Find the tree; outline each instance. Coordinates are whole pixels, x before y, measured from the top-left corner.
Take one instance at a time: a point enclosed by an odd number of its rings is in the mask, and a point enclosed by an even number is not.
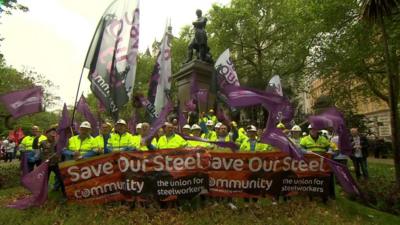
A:
[[[396,181],[399,188],[400,186],[400,139],[399,108],[398,106],[400,89],[400,78],[399,69],[400,54],[396,53],[397,49],[390,46],[389,41],[390,37],[388,32],[386,23],[389,23],[393,21],[386,22],[385,20],[392,20],[392,15],[394,12],[399,13],[400,9],[400,3],[396,0],[387,0],[383,1],[375,0],[364,0],[363,3],[362,14],[362,18],[368,22],[375,24],[380,28],[382,37],[380,41],[383,46],[383,57],[386,69],[386,78],[389,83],[389,91],[388,100],[391,116],[392,138],[392,145],[394,152],[394,157],[396,176]],[[400,39],[394,39],[398,41]]]
[[[242,83],[256,88],[265,89],[268,80],[275,74],[279,74],[284,82],[284,86],[293,86],[301,79],[306,58],[309,52],[315,31],[312,30],[311,21],[308,21],[308,14],[303,2],[298,0],[284,1],[252,0],[233,0],[229,6],[222,6],[214,5],[209,13],[210,23],[207,28],[210,38],[210,44],[212,53],[216,58],[225,48],[230,48],[237,72]]]
[[[400,185],[400,149],[398,101],[399,97],[399,70],[400,48],[400,30],[398,25],[400,20],[398,4],[393,1],[380,1],[368,0],[363,2],[360,13],[360,1],[342,0],[340,6],[328,1],[321,4],[318,18],[322,21],[320,31],[314,40],[306,71],[308,76],[312,78],[320,78],[325,81],[323,87],[342,109],[348,109],[355,108],[357,102],[380,99],[387,103],[391,111],[392,143],[395,150],[396,180]],[[332,20],[333,16],[337,20]]]

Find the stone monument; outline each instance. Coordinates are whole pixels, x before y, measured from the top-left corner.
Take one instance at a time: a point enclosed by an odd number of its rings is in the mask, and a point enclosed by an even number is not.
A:
[[[189,101],[191,97],[190,96],[191,82],[194,77],[198,85],[199,89],[207,89],[209,94],[207,103],[199,103],[199,112],[205,112],[214,107],[215,97],[210,89],[214,70],[212,57],[209,51],[210,49],[207,43],[207,34],[205,28],[207,22],[207,18],[203,17],[201,10],[196,10],[197,19],[192,23],[195,31],[195,35],[188,47],[188,51],[187,60],[182,65],[179,71],[172,76],[178,92],[178,99],[180,103],[179,108],[183,112],[185,108],[185,103]]]

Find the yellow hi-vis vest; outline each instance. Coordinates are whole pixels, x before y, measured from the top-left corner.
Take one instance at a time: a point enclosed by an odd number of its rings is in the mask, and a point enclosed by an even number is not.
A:
[[[188,140],[187,143],[188,143],[187,147],[203,147],[207,148],[212,146],[210,145],[212,144],[205,142],[193,140]]]
[[[206,139],[210,141],[216,141],[217,137],[217,135],[215,131],[211,131],[209,130],[207,134],[205,133],[204,132],[201,136],[201,138]]]
[[[112,152],[119,151],[134,149],[136,148],[134,145],[133,141],[133,137],[130,133],[126,132],[125,133],[121,135],[117,133],[112,133],[110,138],[108,141],[108,147]]]
[[[240,151],[245,152],[263,152],[272,151],[272,147],[269,145],[264,143],[260,143],[260,142],[256,140],[255,147],[252,151],[251,146],[250,139],[246,139],[248,140],[243,141],[241,145],[240,146]]]
[[[173,135],[167,138],[166,135],[161,136],[159,140],[158,139],[157,148],[159,149],[178,148],[186,147],[187,145],[187,141],[177,134],[173,134]]]
[[[318,138],[316,141],[309,135],[307,136],[303,137],[300,142],[300,146],[304,149],[309,151],[318,152],[326,152],[330,147],[330,141],[321,135],[320,134]]]
[[[24,137],[20,144],[20,150],[24,150],[28,151],[33,150],[33,144],[35,137],[36,136],[28,136]],[[38,140],[38,144],[45,140],[47,140],[47,137],[43,135],[40,135]]]
[[[90,136],[82,140],[81,139],[78,134],[69,139],[68,146],[68,150],[75,151],[84,152],[93,150],[97,150],[98,146],[97,142],[95,140],[92,136]]]

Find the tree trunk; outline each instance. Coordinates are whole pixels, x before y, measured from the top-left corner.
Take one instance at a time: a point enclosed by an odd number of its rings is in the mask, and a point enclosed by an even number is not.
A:
[[[380,24],[382,31],[383,36],[384,52],[384,56],[386,64],[386,67],[389,84],[389,103],[391,122],[392,144],[392,148],[394,152],[395,175],[397,187],[400,188],[400,138],[399,133],[400,135],[399,116],[398,105],[399,87],[398,74],[395,74],[392,65],[389,51],[388,38],[384,22],[383,15],[380,18]]]

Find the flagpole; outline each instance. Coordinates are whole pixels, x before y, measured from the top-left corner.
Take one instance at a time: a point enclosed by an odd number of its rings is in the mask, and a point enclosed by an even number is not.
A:
[[[81,73],[77,89],[74,103],[73,113],[72,114],[71,125],[72,127],[74,122],[75,116],[75,115],[77,104],[80,87],[84,71],[85,67],[83,67]]]

